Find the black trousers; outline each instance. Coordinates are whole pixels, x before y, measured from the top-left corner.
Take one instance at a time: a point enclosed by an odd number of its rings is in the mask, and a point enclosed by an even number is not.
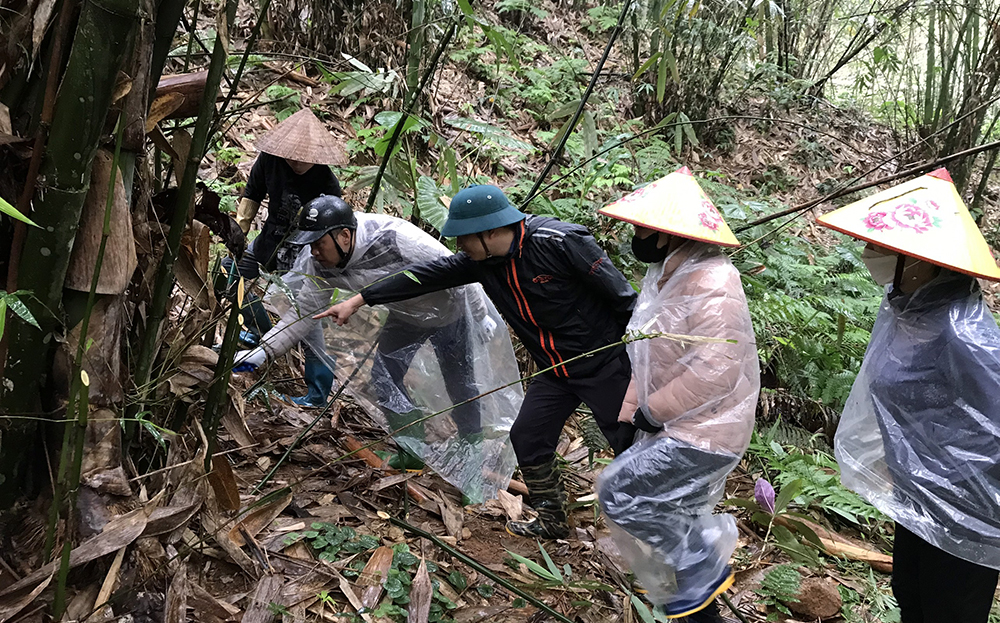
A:
[[[471,399],[480,393],[475,383],[474,366],[467,316],[463,313],[455,323],[442,327],[421,327],[402,321],[394,314],[390,313],[381,331],[372,369],[372,380],[381,406],[392,414],[403,415],[415,409],[405,389],[403,380],[415,356],[423,344],[429,340],[435,351],[449,398],[455,404]],[[481,432],[479,400],[453,408],[451,415],[461,437]],[[416,427],[411,427],[406,431],[412,436]]]
[[[892,589],[901,611],[901,623],[987,623],[998,581],[998,571],[954,556],[930,544],[900,525],[896,523],[893,557]]]
[[[519,466],[538,466],[553,459],[563,425],[582,402],[590,408],[600,428],[616,455],[627,449],[635,438],[635,426],[617,420],[631,377],[631,365],[626,352],[593,375],[585,378],[560,378],[548,373],[536,377],[528,387],[522,406],[509,434]]]
[[[259,277],[261,265],[269,272],[281,269],[287,270],[294,263],[294,259],[301,247],[282,245],[285,235],[278,229],[266,224],[260,233],[248,246],[242,257],[236,262],[227,257],[221,261],[230,276],[224,290],[226,297],[235,302],[236,297],[237,283],[240,277],[249,282]],[[255,295],[247,293],[242,310],[248,330],[260,337],[267,333],[273,326],[263,305]],[[309,357],[309,347],[305,349]]]

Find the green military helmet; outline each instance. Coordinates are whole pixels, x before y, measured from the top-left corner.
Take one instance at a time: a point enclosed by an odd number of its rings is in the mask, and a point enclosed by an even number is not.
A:
[[[357,229],[357,220],[350,205],[339,197],[327,195],[321,195],[306,204],[301,210],[296,224],[298,228],[289,236],[289,243],[297,245],[307,245],[317,241],[329,232],[346,228],[353,231]]]
[[[510,204],[502,190],[493,185],[478,185],[468,187],[460,191],[451,199],[448,218],[441,230],[443,236],[454,237],[479,233],[517,223],[525,219],[526,215]]]

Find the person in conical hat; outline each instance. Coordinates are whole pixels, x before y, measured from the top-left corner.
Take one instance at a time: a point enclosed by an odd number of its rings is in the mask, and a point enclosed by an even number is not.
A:
[[[243,256],[235,263],[229,258],[223,262],[228,276],[228,295],[234,298],[240,276],[248,281],[259,277],[261,265],[269,272],[290,268],[301,247],[288,243],[287,239],[302,206],[323,195],[341,198],[342,192],[339,181],[329,165],[342,165],[347,163],[346,155],[337,141],[310,109],[304,108],[286,119],[258,140],[256,146],[260,152],[251,170],[237,214],[237,221],[244,233],[248,232],[263,200],[269,199],[268,214],[259,234],[249,245]],[[306,346],[305,379],[308,391],[306,397],[294,397],[293,401],[303,406],[322,406],[332,386],[333,374]],[[242,311],[247,327],[240,336],[244,346],[256,346],[262,336],[272,328],[272,322],[260,300],[250,294]]]
[[[628,328],[631,332],[684,334],[715,339],[687,344],[664,337],[634,341],[627,346],[634,374],[618,418],[639,428],[634,445],[605,469],[598,481],[598,497],[615,540],[653,602],[664,607],[667,617],[703,622],[722,622],[716,599],[734,580],[728,562],[737,542],[736,522],[730,515],[713,515],[713,509],[722,496],[727,476],[738,463],[749,444],[760,385],[757,347],[739,273],[721,248],[739,245],[724,220],[686,166],[604,208],[598,213],[636,225],[631,247],[638,260],[650,264]]]
[[[985,623],[989,617],[1000,566],[1000,332],[986,303],[976,277],[1000,282],[1000,269],[944,168],[819,217],[819,223],[866,242],[862,257],[874,280],[887,288],[871,336],[871,340],[835,435],[835,451],[844,483],[896,522],[892,588],[901,611],[902,623],[940,621],[955,623]]]

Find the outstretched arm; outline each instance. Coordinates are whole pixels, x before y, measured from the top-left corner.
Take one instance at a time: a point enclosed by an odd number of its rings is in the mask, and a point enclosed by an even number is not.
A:
[[[345,324],[354,313],[363,306],[389,303],[412,299],[421,295],[471,283],[477,280],[477,270],[475,262],[463,254],[443,257],[433,261],[415,265],[380,280],[362,289],[360,293],[314,316],[315,319],[330,318],[339,325]]]

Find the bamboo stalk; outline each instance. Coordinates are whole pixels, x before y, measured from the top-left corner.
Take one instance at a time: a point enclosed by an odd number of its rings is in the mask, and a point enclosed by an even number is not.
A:
[[[66,67],[57,90],[52,111],[52,118],[39,169],[39,187],[34,194],[32,218],[41,227],[29,229],[19,260],[19,288],[34,291],[30,305],[42,331],[17,323],[12,327],[10,347],[19,357],[6,362],[5,387],[1,388],[3,408],[8,412],[33,412],[39,403],[50,401],[39,390],[47,375],[51,351],[57,342],[50,337],[59,331],[62,320],[63,286],[70,259],[70,253],[89,185],[92,162],[101,140],[119,68],[128,54],[138,20],[138,8],[134,0],[88,0],[81,8]],[[32,450],[35,446],[34,428],[8,434],[8,450],[0,458],[0,472],[6,476],[0,497],[23,495]],[[58,65],[49,69],[58,73]]]
[[[128,417],[133,418],[143,407],[148,398],[150,374],[157,349],[160,325],[165,317],[169,295],[174,283],[174,266],[178,259],[182,235],[188,221],[189,209],[195,194],[198,170],[215,110],[215,103],[226,60],[226,42],[222,40],[224,28],[217,33],[209,69],[209,74],[199,110],[199,121],[195,128],[175,206],[163,258],[160,264],[149,309],[148,321],[139,351],[134,378],[135,385],[140,395],[129,411]],[[234,20],[237,0],[227,0],[225,19],[230,23]],[[136,429],[134,422],[129,428],[129,434],[133,436]]]
[[[81,325],[75,360],[73,364],[67,414],[59,467],[59,476],[54,494],[46,533],[44,550],[46,560],[50,553],[59,517],[59,509],[67,489],[66,472],[68,464],[72,461],[73,469],[67,481],[74,483],[72,502],[67,504],[66,515],[70,516],[76,500],[79,485],[81,465],[89,405],[86,399],[88,388],[83,384],[82,372],[90,320],[96,301],[96,294],[108,240],[111,234],[111,218],[115,195],[115,183],[119,175],[119,165],[124,127],[124,114],[119,117],[104,217],[102,236],[95,262],[91,285]],[[77,420],[78,428],[74,429],[71,422]],[[75,447],[75,454],[70,452],[70,447]],[[63,583],[61,589],[66,590]]]
[[[62,73],[61,69],[62,51],[67,34],[74,4],[73,0],[64,0],[57,19],[53,44],[48,63],[48,70],[41,114],[32,150],[32,155],[24,185],[16,206],[20,213],[30,217],[31,199],[34,195],[39,172],[53,116],[59,78]],[[27,225],[19,220],[15,220],[12,244],[10,251],[6,286],[8,291],[13,292],[18,289],[18,283],[20,260],[27,232]],[[8,347],[9,331],[0,336],[0,377],[3,377]]]
[[[385,153],[372,185],[372,189],[369,196],[365,211],[371,212],[380,191],[381,182],[405,123],[409,116],[421,93],[428,83],[436,68],[441,56],[456,32],[459,23],[457,15],[451,22],[429,63],[416,90],[410,92],[400,117],[393,130]]]
[[[230,305],[229,316],[212,383],[206,402],[203,415],[205,430],[209,443],[205,461],[205,473],[212,472],[212,459],[215,453],[217,442],[218,426],[227,396],[234,357],[237,349],[240,325],[240,308],[236,305]]]
[[[188,44],[184,60],[182,73],[187,73],[190,66],[190,62],[194,46],[195,38],[195,32],[200,11],[201,0],[195,0],[194,4],[192,22],[189,31],[189,37]]]
[[[925,173],[954,160],[977,154],[986,151],[1000,149],[1000,140],[998,140],[946,156],[915,166],[892,175],[887,176],[868,182],[852,185],[833,192],[823,197],[798,205],[751,222],[733,231],[738,233],[759,225],[775,220],[779,218],[804,211],[830,200],[855,192],[915,175]]]

